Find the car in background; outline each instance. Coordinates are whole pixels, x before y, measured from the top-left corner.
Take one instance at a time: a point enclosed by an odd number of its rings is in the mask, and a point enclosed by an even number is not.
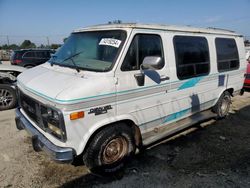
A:
[[[247,68],[247,72],[245,77],[244,86],[243,86],[245,90],[246,91],[250,91],[250,57],[248,63]]]
[[[28,68],[32,68],[33,67],[44,63],[50,59],[51,58],[51,54],[52,54],[56,51],[49,49],[24,49],[20,50],[16,50],[12,52],[10,59],[12,65],[17,65]]]
[[[18,75],[22,72],[26,70],[27,69],[22,67],[10,65],[5,65],[1,64],[0,67],[0,111],[9,109],[14,108],[17,104],[16,84],[16,79]]]

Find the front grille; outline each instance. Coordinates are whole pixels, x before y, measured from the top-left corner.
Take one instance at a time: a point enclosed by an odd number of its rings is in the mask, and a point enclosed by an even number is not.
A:
[[[246,74],[246,79],[250,79],[250,74]]]
[[[250,84],[246,83],[244,83],[245,88],[246,87],[250,87]]]
[[[66,133],[64,122],[63,115],[60,111],[56,109],[51,106],[47,106],[23,93],[22,91],[18,90],[19,105],[23,110],[28,117],[39,127],[44,131],[51,134],[52,135],[64,142],[65,142],[67,138]],[[58,113],[59,115],[59,121],[57,125],[54,124],[56,123],[52,123],[50,118],[48,118],[48,108],[52,109]],[[56,126],[61,130],[62,130],[64,134],[60,136],[56,136],[48,127],[48,124],[51,123]]]
[[[43,122],[43,118],[42,117],[41,112],[44,108],[41,103],[40,103],[32,98],[26,95],[19,90],[18,95],[19,93],[19,100],[21,108],[22,108],[29,118],[37,124],[41,129],[45,130],[45,127]]]

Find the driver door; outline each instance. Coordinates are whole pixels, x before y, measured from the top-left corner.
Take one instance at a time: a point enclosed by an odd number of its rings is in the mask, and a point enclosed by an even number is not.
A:
[[[167,113],[169,101],[168,103],[167,92],[170,86],[168,78],[169,73],[170,73],[166,62],[165,62],[163,42],[164,32],[151,33],[138,33],[135,29],[130,40],[130,44],[124,56],[123,61],[116,72],[117,82],[117,115],[128,116],[129,119],[133,119],[137,125],[141,126],[140,128],[144,129],[153,128],[158,125],[162,124],[163,120]],[[145,57],[150,56],[161,57],[163,62],[163,66],[158,69],[160,70],[144,70],[145,75],[144,86],[139,86],[135,77],[135,75],[141,74],[140,67]]]

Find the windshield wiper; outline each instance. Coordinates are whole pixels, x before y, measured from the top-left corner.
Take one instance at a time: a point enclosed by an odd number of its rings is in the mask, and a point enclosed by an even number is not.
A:
[[[74,67],[77,71],[79,74],[80,70],[73,59],[73,57],[74,57],[82,53],[84,51],[80,51],[82,52],[79,52],[68,57],[61,61],[60,63],[62,63],[68,60],[71,60],[72,64],[73,62]]]

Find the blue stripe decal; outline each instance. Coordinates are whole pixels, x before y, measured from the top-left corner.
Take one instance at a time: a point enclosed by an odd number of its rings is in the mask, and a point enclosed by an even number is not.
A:
[[[172,121],[176,119],[179,119],[180,118],[189,112],[190,108],[183,110],[175,113],[168,116],[167,116],[163,122],[164,123]]]
[[[189,80],[181,85],[178,89],[179,90],[190,88],[195,86],[198,82],[204,78],[204,76],[200,76],[202,77],[196,77]]]

